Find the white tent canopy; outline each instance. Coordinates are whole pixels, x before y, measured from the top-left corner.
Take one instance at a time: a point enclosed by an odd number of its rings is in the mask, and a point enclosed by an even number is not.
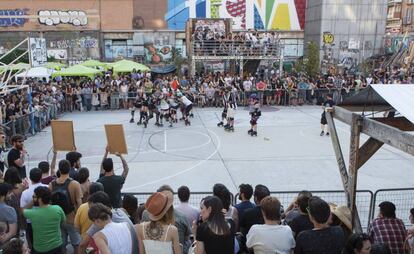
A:
[[[16,81],[20,78],[46,78],[47,81],[49,81],[49,79],[54,70],[46,68],[47,67],[34,67],[15,76]]]
[[[403,84],[401,85],[395,84],[391,85],[371,85],[374,90],[386,101],[396,110],[403,116],[407,118],[410,122],[414,123],[414,85],[409,85]]]

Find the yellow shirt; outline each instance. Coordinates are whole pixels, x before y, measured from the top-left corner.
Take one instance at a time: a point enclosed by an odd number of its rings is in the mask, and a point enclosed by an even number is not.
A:
[[[93,223],[88,217],[89,203],[84,203],[79,207],[75,216],[75,222],[74,220],[75,227],[79,229],[80,235],[81,233],[82,238],[85,238],[87,231],[89,228]]]

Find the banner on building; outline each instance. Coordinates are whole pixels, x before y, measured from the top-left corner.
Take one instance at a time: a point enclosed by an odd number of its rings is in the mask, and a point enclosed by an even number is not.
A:
[[[31,66],[33,67],[37,67],[47,63],[47,56],[46,39],[44,38],[29,38],[29,54],[31,62]]]

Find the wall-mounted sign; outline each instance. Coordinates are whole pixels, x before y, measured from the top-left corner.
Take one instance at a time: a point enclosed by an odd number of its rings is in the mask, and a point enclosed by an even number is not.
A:
[[[39,19],[39,23],[45,25],[49,26],[53,26],[61,24],[69,24],[75,26],[84,26],[88,24],[88,19],[85,12],[84,11],[70,10],[65,11],[63,10],[40,10],[38,13]]]

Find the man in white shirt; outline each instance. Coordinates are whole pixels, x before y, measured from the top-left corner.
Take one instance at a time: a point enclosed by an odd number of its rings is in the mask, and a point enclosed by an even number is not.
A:
[[[28,189],[24,190],[21,195],[20,202],[20,206],[22,210],[25,209],[31,208],[33,205],[33,200],[34,190],[40,186],[47,187],[49,186],[41,183],[42,175],[42,171],[38,168],[34,168],[30,170],[29,177],[31,181],[31,184],[30,184]],[[31,247],[32,245],[33,247],[33,235],[32,226],[30,220],[27,220],[27,227],[26,232],[27,240]]]
[[[280,224],[281,205],[279,200],[274,197],[268,196],[261,200],[260,205],[265,224],[261,225],[257,224],[252,226],[248,232],[246,244],[247,248],[253,249],[255,254],[265,254],[270,253],[287,254],[291,254],[296,245],[292,232],[289,226],[281,225]]]
[[[245,79],[243,82],[243,87],[245,95],[244,100],[244,105],[247,105],[247,101],[249,98],[251,93],[251,89],[253,84],[251,80],[249,79]]]
[[[193,206],[188,203],[190,195],[190,191],[188,187],[186,186],[182,186],[178,188],[178,195],[180,202],[180,203],[175,209],[183,214],[187,219],[189,223],[189,225],[192,225],[193,221],[197,221],[199,219],[199,215],[200,213],[199,209]]]

